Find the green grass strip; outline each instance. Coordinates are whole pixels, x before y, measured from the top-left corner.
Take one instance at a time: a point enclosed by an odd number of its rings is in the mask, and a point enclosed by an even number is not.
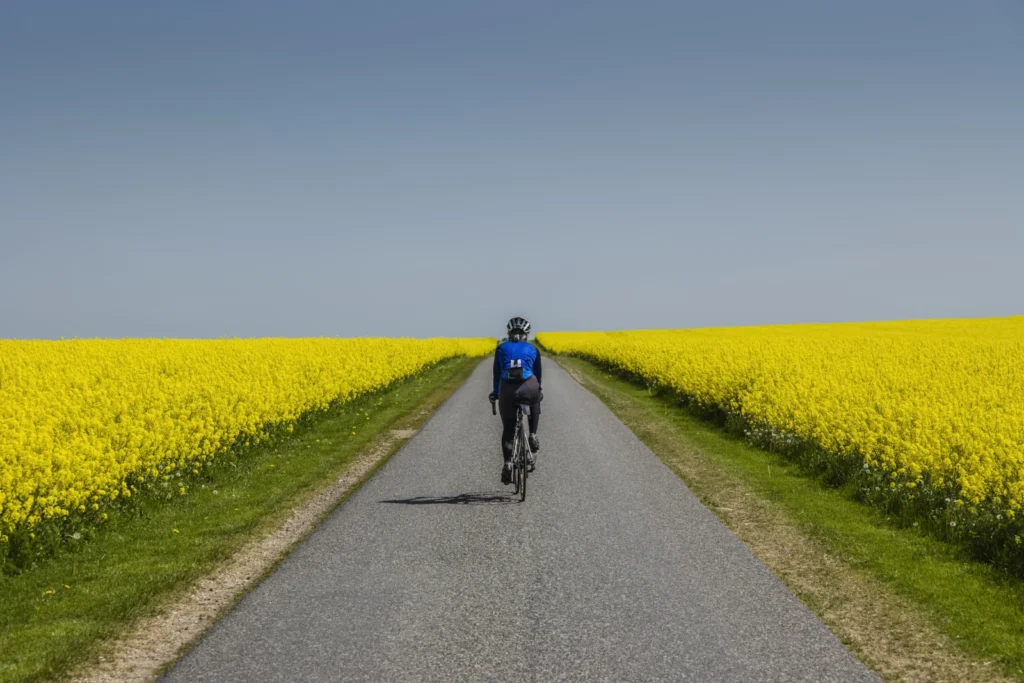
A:
[[[881,512],[853,499],[853,490],[831,488],[803,468],[779,455],[748,446],[743,439],[691,414],[667,396],[656,395],[582,359],[558,355],[557,362],[577,375],[646,445],[684,479],[693,492],[705,502],[714,495],[715,477],[737,480],[807,536],[820,543],[853,570],[869,574],[915,607],[930,625],[953,640],[968,656],[997,664],[1008,677],[1024,681],[1024,586],[988,565],[969,559],[962,550],[909,528],[900,528]],[[682,449],[701,458],[714,474],[690,477],[678,453]]]
[[[152,614],[175,593],[209,572],[257,534],[281,521],[292,508],[338,478],[359,454],[394,426],[417,428],[469,375],[480,359],[460,358],[447,360],[375,394],[362,397],[310,419],[285,439],[217,459],[200,477],[173,484],[166,492],[141,496],[136,505],[118,513],[80,545],[15,576],[0,576],[0,682],[35,681],[60,677],[92,655],[102,643],[121,634],[136,618]],[[187,486],[182,496],[179,485]]]

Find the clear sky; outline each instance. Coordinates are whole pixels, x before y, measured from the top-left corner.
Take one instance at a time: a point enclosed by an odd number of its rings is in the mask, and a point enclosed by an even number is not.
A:
[[[370,1],[366,2],[141,2],[6,0],[0,4],[0,337],[500,335],[509,315],[529,316],[537,330],[607,329],[1024,314],[1024,4],[1020,0],[613,2]]]

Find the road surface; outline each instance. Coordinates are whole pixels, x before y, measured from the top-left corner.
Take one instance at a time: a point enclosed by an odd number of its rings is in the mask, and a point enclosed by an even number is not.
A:
[[[553,363],[546,364],[539,462],[523,504],[500,484],[500,420],[490,414],[490,364],[488,360],[371,480],[342,505],[268,577],[202,638],[164,678],[167,682],[356,681],[877,681],[805,606],[599,401]]]

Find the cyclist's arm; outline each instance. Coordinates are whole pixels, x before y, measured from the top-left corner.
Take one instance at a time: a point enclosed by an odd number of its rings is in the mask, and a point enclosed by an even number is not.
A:
[[[493,389],[492,394],[497,395],[499,391],[499,387],[501,375],[501,368],[499,360],[500,346],[496,348],[493,366]]]
[[[535,346],[536,356],[533,366],[533,374],[537,377],[538,385],[542,385],[542,371],[541,356],[539,350]]]

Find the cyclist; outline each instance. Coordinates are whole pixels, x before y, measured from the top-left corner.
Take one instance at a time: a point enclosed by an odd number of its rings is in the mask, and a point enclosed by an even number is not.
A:
[[[508,339],[496,348],[493,370],[493,390],[489,397],[492,402],[497,400],[503,425],[502,446],[504,461],[501,477],[502,484],[511,484],[511,461],[518,405],[525,403],[531,406],[528,438],[531,451],[535,453],[541,448],[537,434],[540,411],[542,370],[540,354],[536,347],[526,341],[531,327],[529,322],[521,317],[514,317],[507,322]]]

